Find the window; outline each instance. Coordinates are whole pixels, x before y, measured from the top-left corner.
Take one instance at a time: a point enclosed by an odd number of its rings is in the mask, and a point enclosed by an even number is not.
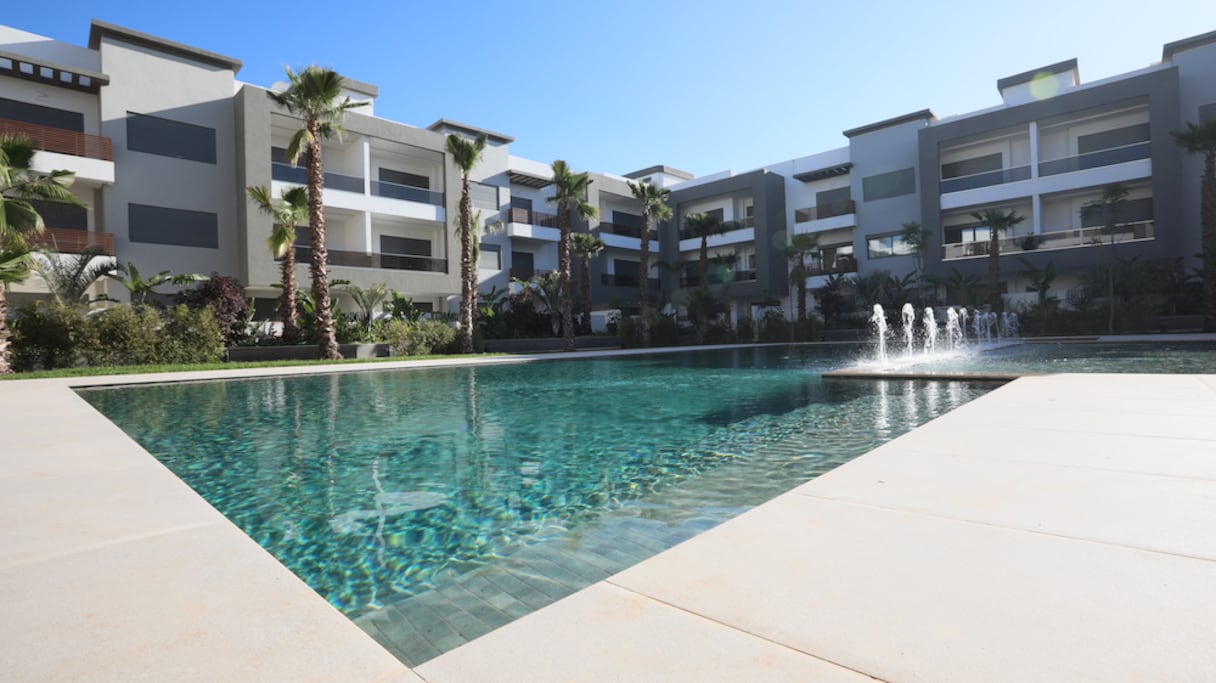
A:
[[[1212,103],[1199,106],[1198,115],[1199,123],[1211,119],[1216,119],[1216,102]]]
[[[1145,142],[1150,139],[1149,123],[1144,123],[1086,135],[1082,135],[1077,138],[1078,154],[1083,154]]]
[[[85,207],[59,202],[48,202],[35,200],[31,204],[42,218],[46,226],[52,228],[83,230],[88,230],[88,213]]]
[[[428,177],[416,174],[384,168],[379,168],[379,181],[405,186],[425,189],[429,189],[430,181]]]
[[[897,234],[867,237],[867,252],[870,259],[907,255],[915,253],[913,249]]]
[[[470,198],[474,207],[488,209],[495,211],[499,211],[498,190],[496,186],[470,181]]]
[[[485,270],[501,270],[501,245],[493,244],[481,243],[477,268]]]
[[[430,240],[382,235],[380,239],[380,251],[384,254],[421,256],[432,256],[432,245]]]
[[[78,132],[84,132],[83,114],[18,101],[4,98],[0,98],[0,118],[12,120]]]
[[[944,226],[943,231],[945,244],[955,244],[967,242],[982,242],[990,240],[990,232],[988,226],[978,222],[971,222],[969,223]]]
[[[216,164],[216,137],[214,129],[152,116],[128,112],[127,123],[127,146],[129,150],[212,164]]]
[[[1145,198],[1125,200],[1119,210],[1116,217],[1117,224],[1133,223],[1153,220],[1153,204],[1151,196]],[[1080,215],[1082,227],[1097,227],[1106,225],[1109,213],[1099,207],[1094,210],[1083,210]]]
[[[153,206],[131,203],[128,207],[128,220],[129,240],[134,242],[218,249],[218,219],[216,214],[212,213]]]
[[[863,178],[863,195],[865,201],[871,201],[909,194],[916,192],[915,173],[913,167],[896,171]]]
[[[1001,170],[1003,165],[1001,152],[989,155],[941,164],[941,176],[943,180],[953,178],[960,177]]]
[[[848,185],[840,188],[821,191],[816,193],[816,206],[832,205],[842,202],[848,202],[851,198],[851,189]]]

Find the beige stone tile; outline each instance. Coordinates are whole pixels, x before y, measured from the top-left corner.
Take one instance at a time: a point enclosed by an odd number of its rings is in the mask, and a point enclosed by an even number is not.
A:
[[[219,513],[169,471],[155,462],[147,466],[61,477],[0,481],[0,567],[36,561],[122,541],[167,532],[176,528],[208,524],[227,523]]]
[[[1182,478],[991,459],[953,456],[882,448],[795,489],[795,493],[977,522],[1216,560],[1216,485],[1215,480]]]
[[[600,583],[424,664],[415,669],[428,681],[727,681],[870,681],[868,677],[668,606],[618,587]]]
[[[1153,437],[1216,440],[1216,403],[1213,403],[1214,413],[1197,415],[1175,414],[1164,411],[1122,412],[1087,411],[1078,407],[1075,400],[1045,401],[1037,404],[1004,405],[999,402],[975,402],[962,406],[941,419],[949,419],[949,424],[968,424],[992,428],[994,436],[1030,427],[1043,430],[1149,436]]]
[[[1216,563],[788,494],[616,576],[609,581],[692,612],[885,680],[961,681],[1208,680],[1216,665],[1212,636],[1216,628]]]
[[[155,681],[184,680],[231,681],[303,680],[318,681],[383,680],[406,670],[402,664],[232,526],[217,525],[166,534],[45,562],[0,569],[0,600],[4,617],[0,622],[0,669],[8,680]]]

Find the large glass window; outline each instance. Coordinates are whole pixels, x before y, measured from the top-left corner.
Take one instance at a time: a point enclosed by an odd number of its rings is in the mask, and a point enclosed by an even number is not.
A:
[[[146,205],[131,203],[128,208],[128,221],[129,239],[133,242],[208,248],[218,248],[218,216],[212,213]]]
[[[863,178],[863,193],[865,201],[871,201],[914,193],[916,189],[914,167]]]
[[[158,117],[128,112],[127,122],[127,146],[129,150],[188,160],[214,164],[216,160],[216,135],[214,129],[170,120]]]
[[[914,254],[915,250],[903,240],[899,234],[888,234],[890,235],[873,236],[867,237],[867,251],[869,259],[908,255]]]

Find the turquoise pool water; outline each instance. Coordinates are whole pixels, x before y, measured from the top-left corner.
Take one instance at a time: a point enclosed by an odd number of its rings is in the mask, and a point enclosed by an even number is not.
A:
[[[678,518],[693,532],[705,529],[862,453],[993,388],[993,384],[822,381],[819,373],[851,363],[854,347],[771,347],[570,361],[403,371],[376,371],[266,379],[135,386],[80,391],[84,397],[340,610],[354,617],[440,586],[555,538],[567,549],[591,542],[588,529],[626,507],[653,521]],[[646,550],[653,553],[681,539],[676,533]],[[607,551],[587,548],[589,558]]]

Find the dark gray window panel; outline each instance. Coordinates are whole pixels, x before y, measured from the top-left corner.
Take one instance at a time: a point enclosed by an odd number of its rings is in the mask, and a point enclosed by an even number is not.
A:
[[[942,180],[1000,170],[1002,170],[1002,153],[988,155],[942,164],[941,169]]]
[[[381,235],[380,240],[380,252],[386,254],[421,256],[431,256],[431,242],[427,240]]]
[[[1153,202],[1151,197],[1138,199],[1126,200],[1119,208],[1115,219],[1118,224],[1153,220]],[[1081,211],[1081,221],[1083,227],[1096,227],[1106,225],[1110,213],[1104,208],[1096,208],[1092,210]]]
[[[863,195],[865,201],[871,201],[910,194],[916,192],[915,173],[914,167],[863,178]]]
[[[310,227],[307,225],[297,225],[295,228],[295,237],[294,244],[298,247],[307,247],[311,246],[311,238]]]
[[[841,202],[848,202],[851,198],[851,188],[847,186],[835,189],[822,191],[816,193],[816,205],[821,206],[835,204]]]
[[[430,181],[428,177],[411,173],[385,168],[379,168],[379,181],[400,185],[424,189],[429,189],[430,185]]]
[[[34,208],[43,219],[44,223],[47,227],[54,228],[84,230],[88,230],[87,208],[67,203],[57,202],[32,201]]]
[[[1199,122],[1201,122],[1212,119],[1216,119],[1216,102],[1199,106],[1198,115]]]
[[[613,259],[614,271],[618,276],[631,276],[635,278],[640,274],[640,263],[636,261],[617,259]]]
[[[523,252],[511,251],[512,256],[513,270],[525,270],[530,272],[534,270],[534,254],[530,252]]]
[[[1139,124],[1092,134],[1079,136],[1077,140],[1078,146],[1078,154],[1082,154],[1135,144],[1150,140],[1150,123]]]
[[[158,117],[128,112],[127,122],[127,146],[129,150],[212,164],[216,164],[216,134],[214,129],[180,122]]]
[[[622,226],[635,229],[640,231],[642,224],[642,217],[639,215],[618,211],[612,211],[612,223],[617,226]]]
[[[129,238],[133,242],[208,248],[218,248],[218,216],[212,213],[130,203],[128,207],[128,222]]]
[[[0,98],[0,119],[6,119],[78,132],[84,132],[83,114],[38,105],[4,98]]]
[[[497,211],[499,208],[497,187],[496,186],[470,181],[470,196],[473,206]]]
[[[532,200],[530,199],[519,197],[511,197],[511,208],[516,209],[520,209],[528,211],[532,211]]]

